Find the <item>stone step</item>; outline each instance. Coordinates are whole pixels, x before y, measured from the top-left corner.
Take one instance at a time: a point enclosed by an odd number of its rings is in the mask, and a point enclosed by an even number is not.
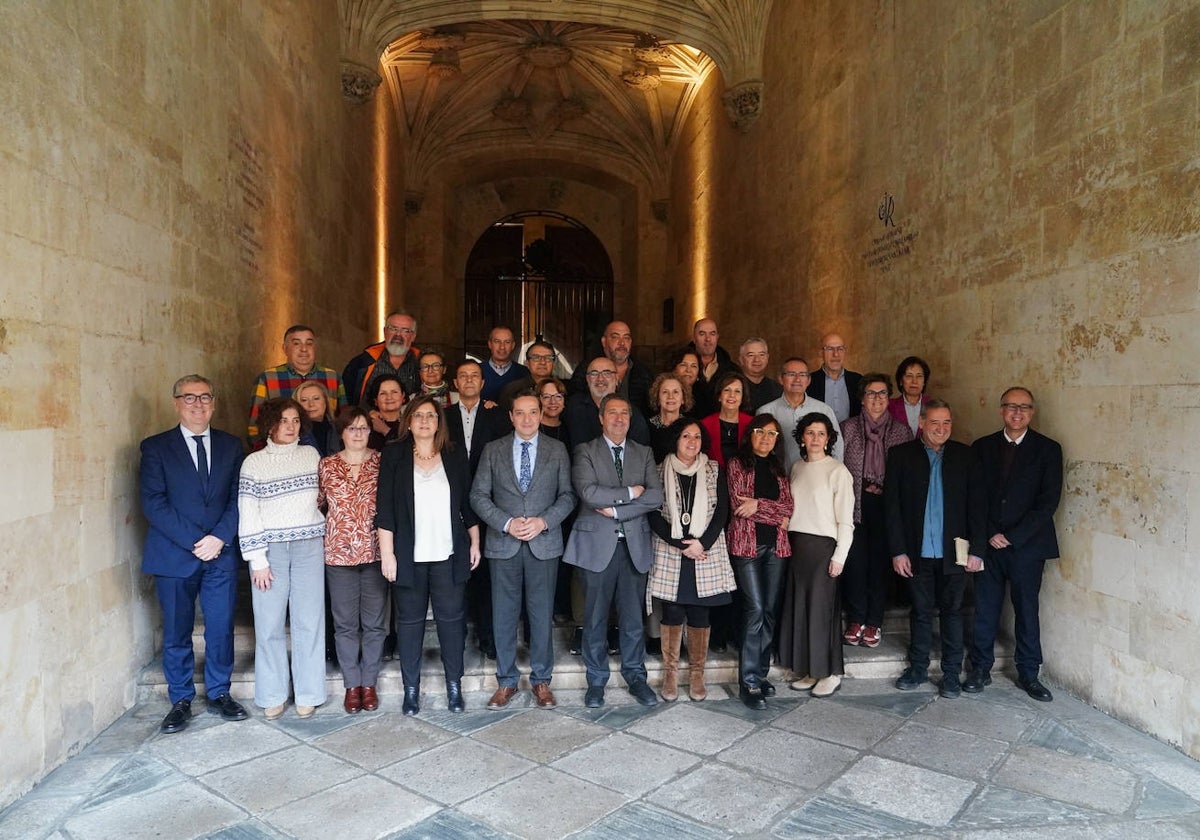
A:
[[[881,645],[874,649],[844,646],[845,671],[848,678],[869,679],[895,679],[906,668],[907,632],[896,633],[885,631]],[[586,689],[586,674],[582,658],[568,653],[574,628],[564,624],[555,628],[555,663],[553,685],[556,689]],[[490,691],[496,688],[495,661],[486,659],[469,640],[465,654],[465,666],[462,688],[467,692]],[[422,666],[422,692],[440,692],[445,690],[435,628],[427,625]],[[249,648],[235,648],[235,664],[230,693],[240,700],[252,700],[254,689],[252,629]],[[731,649],[723,653],[709,653],[706,666],[706,682],[713,684],[737,685],[737,653]],[[159,659],[142,669],[138,685],[138,700],[168,696]],[[384,661],[377,685],[380,694],[400,695],[403,687],[399,661]],[[340,697],[344,691],[339,670],[335,663],[326,663],[327,690],[331,702]],[[651,685],[659,685],[662,677],[662,658],[647,655],[646,665]],[[996,671],[1006,668],[1011,663],[1011,642],[997,644]],[[528,656],[523,644],[518,651],[518,662],[522,673],[521,688],[528,688]],[[204,696],[202,651],[197,650],[195,676],[198,694]],[[613,673],[611,685],[623,685],[619,672],[619,656],[609,658]],[[771,669],[771,680],[782,684],[789,676],[777,664]],[[935,635],[931,673],[938,674],[938,642]]]

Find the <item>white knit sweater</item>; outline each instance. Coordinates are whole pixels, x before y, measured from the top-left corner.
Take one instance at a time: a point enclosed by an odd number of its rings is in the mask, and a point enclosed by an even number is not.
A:
[[[254,570],[268,569],[267,548],[268,544],[314,538],[323,538],[325,530],[324,518],[317,506],[319,453],[314,447],[295,443],[280,445],[268,440],[265,448],[246,457],[241,468],[238,497],[239,519],[239,542],[243,556]]]
[[[854,499],[851,473],[841,462],[831,456],[817,461],[798,460],[792,467],[790,484],[794,502],[794,511],[788,526],[789,531],[835,538],[836,546],[831,562],[841,564],[845,562],[853,537],[853,515]]]

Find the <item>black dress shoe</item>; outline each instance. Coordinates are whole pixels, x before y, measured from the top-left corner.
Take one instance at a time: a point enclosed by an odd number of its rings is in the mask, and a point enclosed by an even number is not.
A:
[[[926,673],[918,671],[914,668],[910,667],[895,681],[895,687],[900,690],[905,691],[913,690],[922,684],[928,682],[928,678]]]
[[[640,705],[649,707],[658,705],[658,697],[645,680],[637,680],[628,685],[628,691]]]
[[[772,697],[776,695],[776,689],[774,685],[767,680],[765,679],[760,681],[760,687],[764,697]]]
[[[603,706],[605,701],[604,698],[605,690],[603,686],[597,686],[593,685],[588,687],[585,693],[584,701],[586,708],[599,708]]]
[[[1036,677],[1028,679],[1018,677],[1017,684],[1033,699],[1042,702],[1051,702],[1053,699],[1053,695]]]
[[[944,674],[939,687],[939,695],[944,698],[953,699],[960,697],[961,693],[961,685],[958,675],[954,675]]]
[[[765,710],[767,706],[763,690],[761,686],[755,686],[751,687],[743,684],[740,688],[739,696],[746,707],[753,710]]]
[[[243,706],[226,693],[214,699],[208,699],[207,710],[210,714],[218,714],[226,721],[238,721],[248,719],[248,714]]]
[[[465,711],[465,704],[461,689],[461,683],[457,681],[453,681],[446,684],[446,691],[449,711],[453,713],[460,713]]]
[[[618,628],[609,628],[607,635],[607,651],[608,655],[617,655],[620,651],[619,636],[619,632]]]
[[[962,682],[961,687],[964,692],[971,694],[981,693],[986,685],[990,685],[992,681],[990,673],[976,670],[970,673],[965,681]]]
[[[662,651],[661,642],[661,638],[651,637],[647,636],[645,642],[645,652],[650,655],[661,656]]]
[[[181,700],[174,703],[170,711],[163,720],[159,729],[164,733],[173,733],[180,732],[188,726],[191,718],[191,700]]]
[[[407,716],[414,716],[418,713],[420,708],[419,701],[419,687],[413,686],[405,686],[402,707],[403,714]]]
[[[583,631],[581,627],[577,627],[573,632],[572,639],[569,649],[570,655],[580,656],[582,652],[583,638]]]

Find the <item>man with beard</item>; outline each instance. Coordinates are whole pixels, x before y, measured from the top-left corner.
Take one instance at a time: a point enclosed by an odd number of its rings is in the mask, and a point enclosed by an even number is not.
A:
[[[347,397],[352,404],[361,404],[365,401],[371,382],[376,378],[385,374],[392,374],[398,377],[407,395],[418,393],[420,386],[418,361],[420,353],[414,345],[417,334],[417,323],[411,315],[402,311],[394,311],[387,316],[384,329],[384,341],[368,346],[348,363],[342,375]]]

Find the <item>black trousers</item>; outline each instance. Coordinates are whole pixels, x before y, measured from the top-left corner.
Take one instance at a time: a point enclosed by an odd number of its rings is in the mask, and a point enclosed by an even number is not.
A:
[[[757,686],[769,674],[772,646],[778,619],[782,586],[787,560],[779,558],[774,545],[757,546],[756,556],[750,558],[730,556],[741,599],[742,614],[741,645],[739,660],[739,680],[747,686]]]
[[[994,644],[998,631],[1006,584],[1014,610],[1015,663],[1018,674],[1023,680],[1036,678],[1043,660],[1040,639],[1039,598],[1045,559],[1027,557],[1015,548],[990,551],[984,569],[975,575],[975,617],[971,659],[973,668],[985,672],[990,671],[994,663]]]
[[[893,576],[891,561],[886,544],[886,531],[882,496],[863,491],[861,502],[861,521],[855,525],[853,540],[841,578],[841,591],[847,622],[876,627],[882,626],[889,587]]]
[[[911,599],[909,662],[911,667],[921,673],[928,673],[932,640],[932,623],[935,607],[939,614],[939,626],[941,638],[941,668],[944,675],[958,676],[962,669],[963,657],[963,633],[962,604],[966,580],[966,572],[945,572],[942,558],[918,558],[912,563],[914,576],[907,580]]]
[[[464,602],[465,583],[454,583],[451,561],[416,563],[413,584],[410,588],[393,583],[393,594],[398,615],[398,650],[404,686],[419,686],[423,651],[426,615],[431,601],[435,621],[445,678],[448,682],[461,680],[464,670],[465,627]]]
[[[644,631],[642,618],[647,576],[635,569],[625,541],[620,539],[609,563],[603,571],[582,570],[585,596],[585,615],[582,652],[589,686],[605,686],[611,676],[607,658],[607,631],[610,608],[615,603],[618,619],[622,676],[627,683],[646,680]]]

